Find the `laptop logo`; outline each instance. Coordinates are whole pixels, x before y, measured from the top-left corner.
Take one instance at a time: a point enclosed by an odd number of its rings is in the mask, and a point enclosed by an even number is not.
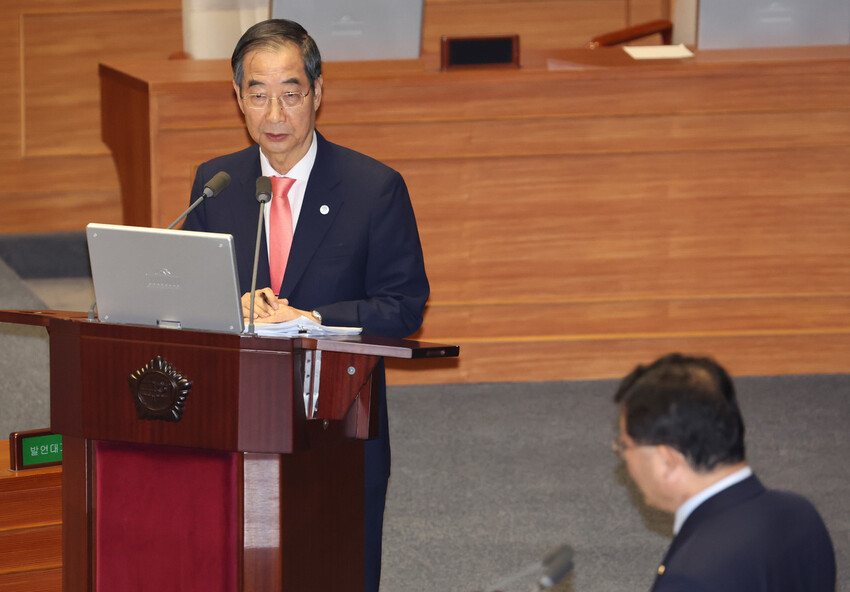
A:
[[[181,289],[181,277],[173,274],[171,271],[166,268],[162,268],[154,273],[145,273],[146,283],[146,287],[150,289]]]

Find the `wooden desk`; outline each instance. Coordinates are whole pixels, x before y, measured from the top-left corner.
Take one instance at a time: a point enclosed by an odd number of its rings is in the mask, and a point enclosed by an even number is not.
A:
[[[8,488],[0,481],[0,543],[4,543],[0,573],[55,569],[60,565],[52,554],[61,535],[63,589],[69,591],[142,589],[249,590],[363,589],[363,441],[378,436],[379,396],[383,383],[380,360],[384,355],[420,359],[459,355],[455,346],[362,336],[275,338],[92,322],[78,312],[2,310],[0,321],[46,327],[50,338],[51,367],[50,429],[62,437],[62,529],[54,505],[32,504],[45,487],[21,478]],[[207,565],[204,574],[186,573],[186,565]]]
[[[464,344],[464,358],[424,372],[390,368],[395,383],[620,377],[637,361],[678,349],[713,353],[737,373],[846,371],[846,353],[850,340],[850,145],[850,48],[844,47],[701,52],[691,60],[633,62],[619,48],[523,54],[523,69],[441,73],[428,61],[326,65],[324,100],[317,124],[326,137],[385,161],[405,175],[416,210],[433,293],[419,339]],[[232,93],[226,61],[120,62],[101,66],[104,139],[111,146],[122,182],[126,223],[165,226],[187,206],[195,166],[206,159],[249,145]]]
[[[62,558],[61,536],[62,530],[61,498],[62,490],[62,467],[54,467],[13,472],[9,470],[9,442],[3,439],[0,443],[0,549],[4,549],[0,561],[0,590],[27,592],[61,590]]]

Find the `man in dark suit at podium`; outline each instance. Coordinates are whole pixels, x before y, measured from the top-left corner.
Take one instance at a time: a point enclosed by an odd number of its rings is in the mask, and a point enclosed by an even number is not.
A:
[[[429,291],[417,226],[406,186],[400,174],[375,160],[327,141],[314,127],[323,92],[320,55],[314,41],[298,23],[277,19],[254,24],[238,42],[232,57],[235,96],[255,146],[203,163],[198,170],[191,196],[201,195],[204,183],[220,170],[230,174],[232,183],[215,198],[206,200],[186,218],[183,229],[233,234],[245,314],[248,310],[259,208],[255,195],[258,176],[272,177],[274,198],[266,206],[259,261],[255,315],[265,321],[287,321],[302,315],[326,325],[363,327],[364,334],[402,338],[418,330]],[[382,519],[390,466],[390,454],[383,370],[380,366],[380,437],[365,443],[365,517],[366,591],[379,589]]]
[[[661,358],[647,367],[640,366],[622,381],[614,400],[620,405],[620,433],[613,445],[649,505],[675,514],[674,537],[656,577],[652,592],[835,592],[836,575],[834,549],[826,527],[813,504],[797,494],[766,489],[745,462],[744,427],[732,381],[723,368],[710,359],[686,357],[676,354]]]

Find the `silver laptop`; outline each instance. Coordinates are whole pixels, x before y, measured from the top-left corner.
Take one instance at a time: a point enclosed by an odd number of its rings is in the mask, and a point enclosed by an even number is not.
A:
[[[829,45],[845,45],[850,43],[850,1],[846,0],[699,0],[697,45],[700,50],[763,47]]]
[[[99,319],[104,322],[238,333],[244,330],[232,235],[102,224],[89,224],[86,229],[90,261]]]
[[[344,61],[404,59],[419,59],[422,33],[423,0],[272,0],[272,16],[295,21],[302,25],[315,40],[320,50],[323,62]]]

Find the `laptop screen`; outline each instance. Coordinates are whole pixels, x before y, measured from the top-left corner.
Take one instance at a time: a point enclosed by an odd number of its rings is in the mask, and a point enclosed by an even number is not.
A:
[[[177,230],[159,229],[92,223],[86,229],[92,275],[99,319],[106,323],[131,324],[235,333],[241,333],[244,327],[236,268],[235,252],[231,235]]]
[[[700,0],[697,45],[700,50],[765,47],[826,45],[845,45],[850,43],[850,2],[846,0]]]
[[[423,0],[272,0],[272,17],[296,21],[302,25],[316,41],[324,62],[373,60],[414,59],[419,58],[422,33]]]

